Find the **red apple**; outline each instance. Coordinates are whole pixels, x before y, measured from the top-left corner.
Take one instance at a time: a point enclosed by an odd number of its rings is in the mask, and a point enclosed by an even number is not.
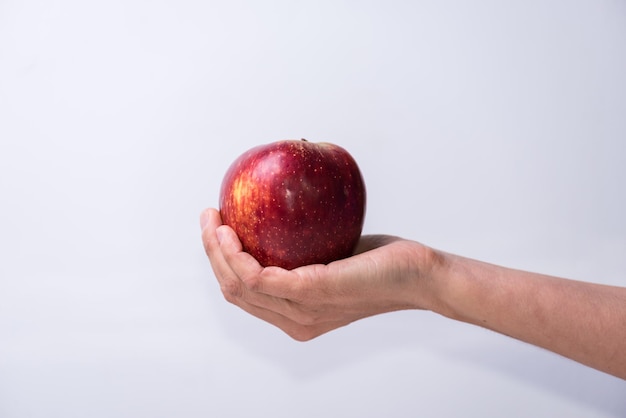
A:
[[[361,173],[353,157],[342,147],[328,143],[314,143],[303,140],[278,141],[250,149],[233,162],[224,177],[220,193],[220,210],[223,222],[233,228],[241,241],[244,250],[253,256],[264,266],[277,266],[290,269],[309,264],[325,264],[350,256],[353,252],[361,234],[365,215],[366,191]]]

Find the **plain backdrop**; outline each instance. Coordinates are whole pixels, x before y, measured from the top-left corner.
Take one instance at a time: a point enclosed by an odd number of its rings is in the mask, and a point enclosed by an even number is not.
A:
[[[290,137],[334,142],[348,149],[359,163],[368,187],[367,233],[397,234],[451,252],[517,268],[609,284],[626,285],[626,6],[621,0],[541,1],[392,1],[0,0],[0,418],[78,417],[498,417],[626,417],[626,382],[539,349],[482,329],[425,312],[398,312],[364,320],[305,343],[296,342],[275,328],[225,302],[201,246],[198,216],[203,208],[216,205],[223,172],[236,157],[252,146]]]

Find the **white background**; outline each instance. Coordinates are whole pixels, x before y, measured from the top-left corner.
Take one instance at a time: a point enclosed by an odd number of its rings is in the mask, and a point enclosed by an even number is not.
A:
[[[0,417],[340,417],[519,417],[614,417],[626,415],[626,382],[509,338],[425,312],[399,312],[365,320],[302,344],[224,301],[202,249],[197,216],[205,206],[215,206],[223,173],[237,156],[254,145],[292,137],[334,142],[347,148],[359,162],[368,187],[368,209],[365,231],[405,236],[448,251],[509,266],[573,278],[620,285],[626,285],[626,4],[622,1],[282,1],[0,0]]]

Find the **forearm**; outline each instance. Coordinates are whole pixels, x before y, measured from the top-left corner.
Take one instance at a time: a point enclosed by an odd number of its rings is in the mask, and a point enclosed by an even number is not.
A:
[[[433,306],[433,310],[448,317],[487,328],[549,350],[595,368],[626,379],[626,288],[621,288],[564,279],[506,268],[444,253],[438,253],[438,261],[433,269],[434,281],[438,286],[436,302]]]

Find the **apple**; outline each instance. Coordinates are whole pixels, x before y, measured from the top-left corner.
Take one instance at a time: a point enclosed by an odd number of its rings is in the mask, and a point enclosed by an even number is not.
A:
[[[247,151],[234,161],[225,174],[220,191],[220,211],[223,223],[233,228],[242,243],[243,249],[254,257],[262,266],[276,266],[289,269],[311,264],[326,264],[352,255],[361,234],[364,221],[366,205],[366,193],[364,181],[356,161],[345,149],[337,145],[323,142],[316,143],[303,140],[284,140],[258,146]]]

